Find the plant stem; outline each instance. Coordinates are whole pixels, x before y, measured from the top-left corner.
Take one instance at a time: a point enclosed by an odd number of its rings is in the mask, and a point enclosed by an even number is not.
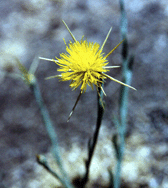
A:
[[[57,179],[64,185],[65,185],[64,180],[55,172],[51,169],[47,163],[46,158],[44,158],[44,156],[37,155],[36,158],[37,158],[37,162],[41,165],[51,174]]]
[[[119,105],[119,112],[120,122],[118,127],[119,139],[119,143],[117,148],[118,150],[117,164],[115,177],[114,180],[114,188],[119,188],[121,183],[121,170],[124,153],[125,147],[125,135],[127,128],[127,112],[128,104],[129,88],[127,87],[121,86],[120,98]],[[121,28],[122,40],[125,39],[123,43],[122,51],[123,65],[122,75],[123,77],[123,82],[129,85],[130,85],[131,80],[132,76],[132,70],[133,58],[130,59],[130,61],[128,61],[128,50],[127,35],[126,37],[127,31],[127,21],[126,14],[124,6],[124,0],[120,0],[121,18]]]
[[[119,137],[119,143],[117,148],[118,150],[118,157],[116,173],[114,183],[114,188],[118,188],[120,187],[121,171],[121,166],[123,158],[125,146],[125,135],[127,128],[127,120],[128,104],[129,88],[122,86],[121,87],[120,100],[119,107],[120,111],[119,109],[120,122],[118,127]],[[128,65],[125,71],[126,75],[124,76],[125,80],[125,83],[130,84],[132,75],[132,71],[129,69],[130,65],[131,64],[132,64],[133,59],[132,57],[128,63],[127,63]]]
[[[34,84],[31,85],[31,88],[34,94],[36,100],[39,106],[41,114],[43,118],[44,123],[50,139],[51,140],[52,148],[53,155],[55,159],[57,164],[58,164],[60,171],[63,177],[63,182],[62,182],[66,188],[72,188],[72,184],[71,186],[70,181],[66,174],[62,165],[62,161],[60,155],[60,151],[59,151],[57,135],[55,131],[51,121],[50,118],[49,113],[46,106],[45,105],[43,101],[39,87],[37,81],[35,81]]]
[[[92,139],[90,139],[88,147],[89,151],[88,155],[88,159],[87,159],[85,164],[86,166],[86,172],[84,177],[82,181],[82,187],[86,187],[85,186],[88,180],[90,169],[90,167],[92,159],[94,153],[98,138],[99,132],[101,125],[102,120],[104,111],[103,98],[103,92],[101,88],[98,88],[98,96],[97,94],[98,102],[98,107],[96,128]]]

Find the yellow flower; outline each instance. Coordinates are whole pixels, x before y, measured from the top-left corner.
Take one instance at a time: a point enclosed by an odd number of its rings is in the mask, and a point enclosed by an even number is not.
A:
[[[71,35],[74,40],[74,42],[70,41],[68,46],[65,41],[66,49],[67,53],[64,53],[60,54],[60,58],[56,58],[57,60],[52,59],[40,58],[45,60],[54,61],[60,68],[57,69],[57,71],[62,72],[60,75],[53,76],[46,78],[48,79],[52,78],[57,77],[61,79],[61,81],[71,81],[70,86],[71,88],[75,89],[81,85],[81,93],[85,92],[87,87],[87,85],[91,86],[93,90],[93,84],[97,87],[101,87],[101,83],[102,84],[104,79],[109,78],[114,81],[131,88],[136,89],[134,88],[122,82],[121,82],[106,74],[104,73],[110,71],[107,69],[112,68],[117,68],[120,66],[105,66],[109,63],[107,59],[107,58],[122,42],[117,45],[114,49],[110,51],[107,55],[103,56],[105,54],[102,51],[104,46],[111,31],[111,28],[101,48],[99,44],[97,43],[92,43],[82,39],[81,41],[77,41],[73,35],[64,21],[63,20],[64,23]]]
[[[60,54],[60,58],[57,58],[58,62],[56,62],[60,67],[57,71],[62,72],[60,76],[59,74],[58,76],[62,81],[66,81],[71,80],[70,87],[74,89],[81,85],[81,93],[85,92],[87,87],[87,85],[91,86],[93,90],[93,84],[97,86],[97,87],[101,87],[102,80],[106,78],[106,77],[103,72],[107,72],[108,71],[105,67],[108,63],[106,59],[103,55],[101,50],[99,50],[100,46],[98,43],[94,43],[94,44],[90,42],[89,43],[85,40],[80,40],[82,41],[77,41],[73,43],[70,40],[69,46],[66,46],[66,50],[69,54],[63,54],[65,53]]]
[[[52,61],[56,63],[56,64],[60,67],[56,70],[62,73],[60,75],[52,76],[51,76],[46,79],[57,77],[62,81],[71,81],[70,86],[73,89],[75,89],[81,85],[80,90],[80,95],[84,92],[86,91],[87,85],[92,87],[93,90],[93,85],[95,85],[97,89],[101,88],[104,94],[106,94],[105,93],[101,85],[104,81],[104,79],[108,78],[123,85],[135,90],[136,89],[106,74],[109,70],[109,68],[117,68],[120,66],[107,66],[109,62],[108,63],[107,57],[123,42],[121,42],[112,50],[106,55],[102,52],[105,44],[107,40],[112,29],[112,27],[109,31],[102,46],[101,46],[97,43],[88,42],[82,38],[82,40],[81,41],[77,41],[72,33],[64,21],[63,22],[72,37],[73,41],[74,42],[70,41],[68,45],[66,44],[65,40],[64,40],[66,47],[66,53],[64,53],[60,54],[60,58],[56,58],[56,60],[52,59],[40,58],[40,59]]]

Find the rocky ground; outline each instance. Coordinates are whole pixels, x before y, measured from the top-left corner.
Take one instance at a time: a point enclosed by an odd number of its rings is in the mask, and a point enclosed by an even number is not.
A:
[[[102,43],[111,25],[113,29],[104,49],[106,54],[121,41],[120,28],[120,9],[118,0],[88,0],[84,1],[74,0],[0,0],[0,7],[0,85],[0,183],[0,188],[42,188],[58,187],[58,182],[36,162],[35,154],[45,154],[54,169],[54,163],[50,151],[50,142],[47,134],[37,105],[33,95],[30,90],[22,81],[11,76],[11,73],[18,73],[15,57],[19,59],[22,64],[29,68],[31,63],[36,56],[50,58],[59,57],[59,53],[65,52],[64,38],[67,42],[72,39],[61,20],[65,20],[73,33],[79,41],[84,34],[88,41]],[[146,1],[140,0],[124,0],[128,19],[128,27],[129,53],[135,55],[132,84],[138,91],[130,91],[128,125],[125,156],[123,164],[122,187],[137,188],[168,188],[168,182],[168,89],[167,85],[168,75],[168,44],[168,0],[150,0]],[[96,92],[88,88],[87,92],[82,96],[76,110],[68,124],[66,121],[80,90],[71,91],[68,82],[60,82],[56,79],[44,80],[47,76],[55,75],[57,67],[54,63],[40,60],[36,74],[44,100],[48,108],[58,136],[61,150],[66,169],[72,180],[85,173],[83,160],[86,156],[88,140],[93,133],[96,120]],[[111,140],[112,135],[116,132],[112,117],[117,114],[120,85],[107,79],[105,84],[106,98],[105,96],[106,108],[98,144],[91,168],[90,181],[87,187],[107,187],[109,179],[107,169],[115,170],[116,161]],[[121,48],[119,47],[109,58],[110,65],[121,65]],[[110,70],[110,75],[121,80],[121,69]]]

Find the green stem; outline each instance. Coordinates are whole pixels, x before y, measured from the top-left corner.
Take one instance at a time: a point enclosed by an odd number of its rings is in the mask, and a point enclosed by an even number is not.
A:
[[[125,135],[127,128],[127,114],[128,104],[129,88],[127,87],[121,86],[121,91],[120,95],[119,108],[120,124],[118,128],[119,134],[119,143],[117,148],[118,152],[116,172],[114,182],[114,188],[119,188],[121,183],[121,171],[123,158],[124,154],[125,146]],[[128,47],[126,33],[127,35],[127,21],[126,14],[124,6],[124,0],[120,0],[121,18],[121,29],[122,39],[125,39],[123,43],[122,53],[123,61],[123,68],[122,72],[123,78],[123,82],[129,85],[130,85],[132,74],[132,69],[131,71],[133,60],[132,58],[129,62],[128,59]]]
[[[69,179],[66,174],[66,173],[63,168],[61,159],[59,150],[58,143],[57,135],[55,131],[51,121],[50,118],[49,113],[43,101],[39,87],[37,81],[33,84],[32,83],[31,88],[34,94],[36,100],[39,106],[41,114],[43,118],[44,123],[50,139],[51,140],[52,148],[53,155],[55,159],[57,164],[58,164],[60,171],[63,177],[63,182],[62,182],[66,188],[72,188],[72,184],[71,186]]]
[[[41,165],[51,174],[57,179],[64,185],[65,185],[64,180],[55,172],[51,169],[47,163],[46,159],[42,156],[42,157],[38,155],[37,156],[37,162]]]

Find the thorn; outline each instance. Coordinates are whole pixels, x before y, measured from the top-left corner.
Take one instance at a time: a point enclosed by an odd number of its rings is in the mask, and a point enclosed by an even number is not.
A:
[[[82,93],[80,90],[80,94],[78,96],[74,106],[73,107],[71,113],[70,113],[67,121],[68,123],[74,111],[79,100]]]

